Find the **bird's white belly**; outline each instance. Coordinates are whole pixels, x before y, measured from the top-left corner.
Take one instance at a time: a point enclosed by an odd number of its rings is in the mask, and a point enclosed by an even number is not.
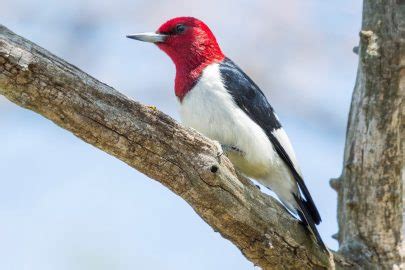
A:
[[[220,80],[218,80],[219,72],[214,68],[207,67],[199,81],[189,93],[184,97],[181,103],[180,110],[180,114],[184,125],[191,127],[210,138],[216,140],[225,145],[234,146],[243,151],[244,155],[236,153],[230,153],[228,156],[236,167],[243,173],[248,176],[257,179],[262,179],[269,175],[273,166],[279,166],[280,160],[274,150],[272,145],[264,131],[253,121],[236,105],[231,96],[224,87]]]

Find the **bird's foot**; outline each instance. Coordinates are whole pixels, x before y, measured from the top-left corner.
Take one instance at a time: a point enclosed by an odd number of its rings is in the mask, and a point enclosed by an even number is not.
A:
[[[233,154],[242,155],[242,156],[246,153],[244,152],[238,148],[234,146],[222,144],[218,143],[220,142],[215,141],[215,143],[217,147],[218,151],[216,155],[217,158],[219,162],[221,157],[224,153],[227,154]]]
[[[235,146],[227,145],[221,145],[224,152],[226,153],[230,153],[240,155],[244,155],[245,153],[240,149]]]
[[[224,153],[223,148],[222,150],[222,146],[218,141],[214,141],[215,144],[217,148],[217,152],[216,157],[218,161],[219,163],[221,159],[221,157]]]

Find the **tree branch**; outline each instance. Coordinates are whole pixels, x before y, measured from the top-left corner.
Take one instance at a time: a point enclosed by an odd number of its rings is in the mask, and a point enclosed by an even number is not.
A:
[[[17,35],[0,25],[0,93],[16,104],[39,113],[83,140],[112,155],[148,176],[158,181],[188,202],[193,209],[216,231],[236,245],[249,260],[264,269],[283,268],[299,269],[331,268],[328,255],[324,254],[316,245],[302,225],[289,215],[277,201],[258,190],[249,180],[237,175],[231,163],[225,156],[217,157],[218,149],[216,144],[193,130],[182,127],[172,119],[158,110],[139,104],[29,41]],[[344,267],[342,257],[336,261]]]

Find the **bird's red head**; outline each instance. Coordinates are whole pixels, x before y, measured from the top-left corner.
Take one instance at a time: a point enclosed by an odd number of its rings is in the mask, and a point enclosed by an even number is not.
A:
[[[183,68],[193,69],[202,64],[208,64],[213,62],[222,60],[224,56],[213,34],[206,24],[199,20],[192,17],[178,17],[168,21],[159,27],[156,33],[167,35],[167,37],[164,42],[156,43],[158,47],[168,54],[175,64],[177,69],[185,69]]]
[[[155,33],[145,33],[127,36],[130,38],[154,43],[170,57],[176,66],[176,71],[175,88],[176,94],[181,100],[184,96],[195,84],[204,68],[210,64],[215,62],[219,62],[225,58],[219,46],[214,35],[205,23],[193,17],[178,17],[169,20],[159,27]]]

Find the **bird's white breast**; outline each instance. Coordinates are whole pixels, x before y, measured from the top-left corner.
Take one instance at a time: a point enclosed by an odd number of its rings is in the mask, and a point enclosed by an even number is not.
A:
[[[222,144],[237,147],[245,153],[243,157],[231,154],[229,157],[236,167],[249,177],[260,179],[268,175],[272,165],[276,166],[280,161],[264,131],[253,121],[236,105],[231,96],[225,88],[221,78],[218,64],[210,64],[203,72],[197,84],[187,94],[183,99],[180,106],[180,113],[183,124],[193,128],[210,138],[218,141]]]

